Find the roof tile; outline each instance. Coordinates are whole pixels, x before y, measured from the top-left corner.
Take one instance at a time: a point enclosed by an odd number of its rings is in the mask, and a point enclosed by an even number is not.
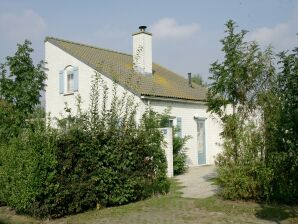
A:
[[[65,40],[51,37],[47,37],[45,41],[47,41],[88,65],[100,73],[114,80],[121,85],[127,88],[133,92],[139,95],[158,97],[174,98],[179,99],[201,101],[205,101],[206,97],[207,89],[194,83],[189,88],[188,80],[177,74],[157,64],[153,63],[153,76],[147,76],[134,72],[132,64],[133,60],[131,55],[119,52],[96,47]]]

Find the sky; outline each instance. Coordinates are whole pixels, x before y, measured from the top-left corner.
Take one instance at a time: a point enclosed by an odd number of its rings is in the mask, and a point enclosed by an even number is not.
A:
[[[33,44],[34,52],[32,56],[35,63],[44,59],[44,40],[46,36],[51,36],[132,54],[132,38],[131,34],[137,31],[140,25],[146,25],[153,36],[153,61],[185,77],[188,72],[195,74],[199,73],[206,81],[209,75],[210,64],[217,60],[221,61],[223,56],[221,51],[222,47],[220,41],[224,36],[224,24],[230,19],[234,20],[240,29],[249,30],[245,40],[255,40],[264,48],[271,44],[277,53],[283,50],[291,50],[298,45],[298,0],[155,0],[86,0],[82,1],[76,0],[53,0],[49,1],[31,0],[0,0],[0,63],[3,63],[6,56],[15,54],[17,43],[23,43],[25,39],[29,39]]]

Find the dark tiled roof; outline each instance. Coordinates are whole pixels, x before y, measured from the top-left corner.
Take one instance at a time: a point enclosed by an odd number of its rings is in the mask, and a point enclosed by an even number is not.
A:
[[[102,74],[109,77],[124,87],[138,95],[145,96],[162,97],[179,99],[201,101],[205,101],[206,97],[207,89],[194,83],[189,88],[187,79],[157,64],[153,63],[153,76],[147,76],[133,72],[132,55],[86,45],[52,37],[47,37],[45,41],[47,41],[83,62]]]

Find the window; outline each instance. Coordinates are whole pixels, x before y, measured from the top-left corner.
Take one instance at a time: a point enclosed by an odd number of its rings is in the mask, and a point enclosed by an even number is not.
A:
[[[174,122],[173,119],[170,118],[168,122],[169,122],[168,127],[173,127],[174,126]]]
[[[176,123],[177,129],[177,133],[176,133],[178,137],[182,137],[182,118],[180,117],[176,117]]]
[[[182,137],[182,118],[180,117],[170,117],[168,121],[168,127],[171,127],[176,130],[176,136],[181,137]]]
[[[68,71],[66,75],[66,93],[70,93],[74,91],[74,75],[72,71]]]
[[[68,66],[67,67],[59,72],[59,90],[60,94],[68,94],[73,93],[76,91],[78,91],[78,67]]]

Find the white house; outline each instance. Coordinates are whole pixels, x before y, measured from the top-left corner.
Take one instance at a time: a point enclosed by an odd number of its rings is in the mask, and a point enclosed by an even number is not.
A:
[[[45,59],[48,69],[47,73],[46,100],[46,112],[51,114],[54,117],[58,117],[64,112],[65,102],[71,108],[76,108],[76,96],[80,94],[82,101],[82,108],[87,109],[89,105],[89,98],[91,81],[95,71],[101,74],[104,81],[111,87],[116,80],[118,93],[120,95],[127,91],[134,96],[139,105],[138,116],[139,118],[149,104],[156,112],[163,112],[166,108],[171,107],[171,115],[173,124],[180,127],[182,136],[188,135],[192,138],[186,143],[189,166],[193,166],[214,163],[214,157],[220,150],[219,142],[221,141],[219,135],[221,128],[218,120],[214,118],[207,112],[207,108],[205,104],[207,89],[194,83],[171,71],[159,65],[152,62],[152,34],[146,31],[146,26],[141,26],[139,31],[133,34],[133,55],[118,52],[52,37],[45,38]]]

